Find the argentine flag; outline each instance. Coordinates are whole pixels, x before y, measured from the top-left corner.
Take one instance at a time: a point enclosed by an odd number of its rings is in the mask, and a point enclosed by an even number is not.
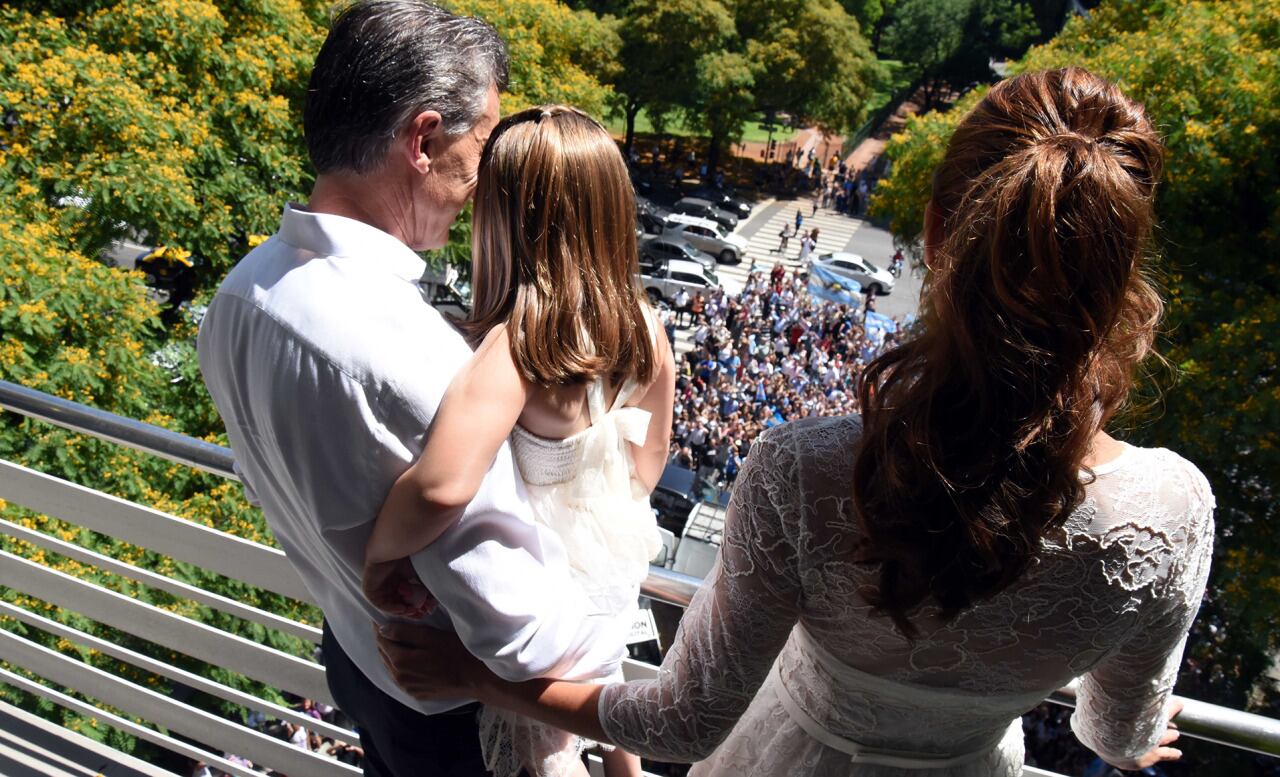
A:
[[[861,286],[857,281],[834,273],[822,265],[815,264],[811,267],[808,288],[810,295],[816,298],[835,303],[856,306],[860,304]]]
[[[872,311],[866,311],[864,321],[864,328],[869,335],[875,332],[886,334],[896,333],[898,328],[897,322],[885,315]]]

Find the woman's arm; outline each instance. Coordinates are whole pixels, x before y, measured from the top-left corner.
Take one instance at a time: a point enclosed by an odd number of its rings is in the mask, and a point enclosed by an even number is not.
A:
[[[656,680],[622,683],[604,687],[543,679],[517,683],[503,682],[484,669],[447,634],[408,624],[387,626],[378,637],[383,657],[397,683],[419,698],[476,698],[602,742],[614,742],[627,751],[666,761],[691,762],[707,757],[729,733],[749,705],[798,618],[802,601],[794,529],[801,506],[777,505],[772,498],[779,493],[795,494],[799,473],[787,434],[769,433],[757,441],[741,473],[727,517],[724,541],[714,568],[692,601]],[[789,490],[779,490],[782,481],[789,481]]]
[[[414,624],[392,623],[377,629],[379,651],[393,678],[405,691],[415,698],[468,698],[513,711],[598,742],[609,743],[597,713],[601,685],[544,679],[515,682],[500,679],[462,645],[456,634]]]
[[[654,327],[656,344],[655,356],[660,366],[656,377],[636,406],[649,412],[651,417],[645,441],[642,446],[631,445],[636,476],[647,492],[652,492],[659,480],[666,464],[671,435],[675,386],[675,365],[671,348],[664,330],[660,327]]]
[[[1157,596],[1146,608],[1124,646],[1081,678],[1071,725],[1079,740],[1110,764],[1123,769],[1140,769],[1162,760],[1176,759],[1180,753],[1167,747],[1169,723],[1181,704],[1171,697],[1188,632],[1201,603],[1211,562],[1214,530],[1213,497],[1202,475],[1188,464],[1183,463],[1190,478],[1185,519],[1179,521],[1172,538],[1178,553],[1168,578],[1156,584]]]
[[[525,405],[529,389],[513,364],[505,325],[491,331],[473,357],[451,383],[432,422],[424,450],[415,463],[398,478],[384,502],[365,552],[367,566],[404,558],[430,544],[460,517],[475,495],[502,444],[509,435]]]

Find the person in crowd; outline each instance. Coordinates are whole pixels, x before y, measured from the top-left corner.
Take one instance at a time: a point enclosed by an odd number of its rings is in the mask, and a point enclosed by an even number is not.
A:
[[[676,338],[676,324],[675,313],[669,308],[664,306],[659,309],[658,313],[659,321],[667,337],[668,342],[674,342]]]
[[[807,271],[810,261],[817,244],[819,230],[816,227],[802,237],[800,249],[797,259],[801,268]]]
[[[703,323],[703,319],[706,308],[706,300],[700,290],[694,294],[690,307],[691,320],[695,324],[699,324]]]
[[[785,224],[779,233],[780,243],[776,252],[785,255],[789,241],[793,234],[790,224]]]
[[[1024,767],[1023,715],[1068,681],[1080,677],[1072,726],[1078,739],[1114,767],[1139,770],[1179,757],[1172,720],[1181,707],[1171,696],[1185,639],[1202,597],[1212,556],[1214,498],[1202,473],[1172,451],[1129,446],[1106,433],[1154,341],[1163,305],[1148,277],[1162,146],[1142,107],[1085,69],[1024,73],[995,85],[958,125],[935,175],[924,230],[926,278],[919,333],[867,365],[860,391],[861,416],[804,419],[764,433],[738,476],[716,565],[695,597],[657,679],[601,687],[546,679],[512,683],[493,674],[450,634],[409,625],[384,628],[379,643],[400,684],[418,696],[472,695],[659,759],[698,762],[691,775],[901,775],[916,771],[949,777],[1017,777]],[[452,656],[448,670],[424,657]]]
[[[422,616],[423,600],[399,595],[419,581],[402,574],[402,560],[439,540],[476,497],[498,452],[510,437],[538,521],[561,537],[576,581],[595,603],[618,620],[621,631],[633,621],[641,584],[662,545],[649,499],[665,465],[672,422],[674,367],[670,346],[634,276],[638,266],[635,241],[625,219],[635,208],[624,160],[605,127],[575,108],[552,105],[528,109],[501,120],[490,136],[480,161],[473,220],[473,309],[463,327],[479,348],[445,393],[421,457],[395,482],[380,512],[366,550],[365,591],[372,601],[393,616]],[[537,777],[587,776],[579,755],[591,743],[535,721],[485,708],[480,721],[487,766],[499,777],[513,777],[526,772]],[[639,759],[614,748],[604,754],[608,777],[640,776]],[[694,318],[701,318],[700,293],[693,302]]]
[[[316,57],[305,98],[302,131],[317,179],[306,205],[286,205],[278,232],[243,258],[222,282],[202,322],[198,342],[201,372],[226,428],[247,499],[261,507],[268,524],[325,616],[322,643],[329,689],[360,734],[366,776],[415,777],[424,773],[462,777],[488,775],[479,741],[476,703],[468,699],[422,702],[400,690],[379,658],[370,621],[387,619],[360,590],[364,547],[388,490],[415,459],[450,381],[473,355],[467,341],[425,300],[418,282],[426,268],[418,252],[445,246],[451,226],[472,195],[481,152],[499,117],[499,92],[508,78],[505,45],[489,25],[417,0],[358,0],[343,5]],[[571,676],[580,679],[612,675],[624,655],[620,628],[574,581],[560,537],[534,520],[507,445],[493,459],[479,494],[454,527],[403,565],[422,579],[441,606],[425,622],[457,630],[470,649],[507,677]]]
[[[890,272],[895,277],[900,277],[904,268],[905,258],[901,248],[896,248],[891,261]]]
[[[286,721],[283,725],[286,740],[295,747],[306,750],[310,749],[310,745],[307,728],[292,722]]]
[[[677,317],[676,326],[684,327],[689,325],[691,296],[686,288],[680,287],[676,292],[672,300]]]

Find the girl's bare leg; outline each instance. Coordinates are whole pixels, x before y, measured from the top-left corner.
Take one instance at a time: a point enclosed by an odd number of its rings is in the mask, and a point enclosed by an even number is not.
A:
[[[640,757],[624,751],[618,748],[608,751],[601,752],[606,777],[641,777],[642,773]]]
[[[590,773],[585,762],[580,759],[576,759],[560,777],[590,777]],[[526,762],[523,773],[530,775],[536,775],[537,771],[529,767]],[[636,777],[639,777],[640,773],[637,769]]]

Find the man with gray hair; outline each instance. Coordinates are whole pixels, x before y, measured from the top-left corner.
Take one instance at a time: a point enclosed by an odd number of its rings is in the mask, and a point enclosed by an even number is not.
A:
[[[204,379],[223,418],[249,500],[259,503],[276,537],[325,615],[323,648],[333,700],[358,723],[367,775],[483,775],[474,702],[417,702],[397,687],[379,658],[371,622],[387,619],[361,592],[364,547],[387,490],[421,451],[429,425],[455,372],[472,356],[466,342],[428,303],[418,282],[426,267],[415,251],[443,247],[452,223],[472,194],[482,147],[498,119],[498,93],[508,77],[505,48],[491,26],[415,0],[358,0],[337,16],[312,70],[303,125],[310,156],[318,175],[308,204],[286,206],[278,233],[248,254],[223,282],[202,323],[198,346]],[[425,623],[455,630],[470,651],[512,681],[547,676],[585,679],[609,674],[619,666],[624,639],[615,620],[595,610],[571,578],[560,539],[534,522],[509,452],[504,445],[464,518],[429,547],[407,560],[441,605]]]

